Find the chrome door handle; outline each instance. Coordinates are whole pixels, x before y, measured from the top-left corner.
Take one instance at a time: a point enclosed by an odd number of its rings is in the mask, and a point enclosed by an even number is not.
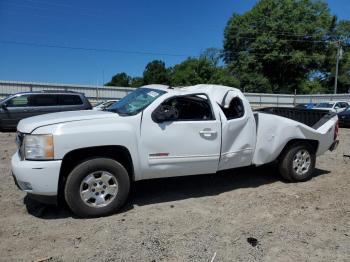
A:
[[[200,134],[206,137],[209,137],[213,135],[217,134],[217,131],[209,130],[203,130],[198,132],[200,133]]]

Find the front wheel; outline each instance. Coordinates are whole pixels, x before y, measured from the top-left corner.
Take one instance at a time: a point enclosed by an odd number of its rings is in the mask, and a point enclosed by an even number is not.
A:
[[[315,151],[312,146],[306,143],[297,143],[288,148],[282,155],[279,161],[279,171],[282,177],[290,181],[296,182],[300,182],[305,181],[311,179],[315,168],[316,158]]]
[[[95,158],[82,162],[72,170],[67,179],[64,192],[66,201],[72,212],[81,217],[97,217],[109,215],[117,211],[125,202],[129,193],[130,183],[128,174],[125,168],[118,162],[112,159],[106,158]]]

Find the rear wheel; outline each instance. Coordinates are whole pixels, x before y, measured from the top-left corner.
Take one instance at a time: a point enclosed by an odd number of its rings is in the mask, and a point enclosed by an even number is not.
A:
[[[118,162],[112,159],[104,158],[96,158],[94,159],[86,160],[72,170],[67,179],[64,192],[66,201],[72,212],[81,217],[96,217],[109,215],[117,211],[125,202],[129,193],[130,183],[128,174],[125,168]]]
[[[299,182],[309,180],[312,176],[315,168],[316,158],[315,152],[314,148],[307,143],[298,143],[289,147],[282,155],[279,162],[279,171],[282,177],[290,181]]]

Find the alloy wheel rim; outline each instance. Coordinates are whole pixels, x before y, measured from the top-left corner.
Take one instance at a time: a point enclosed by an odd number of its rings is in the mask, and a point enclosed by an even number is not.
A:
[[[301,149],[294,155],[293,160],[293,169],[297,175],[303,176],[304,175],[308,172],[311,165],[311,157],[308,151],[304,149]]]
[[[84,203],[91,207],[97,208],[104,207],[110,204],[116,197],[118,193],[118,183],[116,178],[110,173],[106,171],[94,171],[86,176],[82,181],[80,187],[80,197]]]

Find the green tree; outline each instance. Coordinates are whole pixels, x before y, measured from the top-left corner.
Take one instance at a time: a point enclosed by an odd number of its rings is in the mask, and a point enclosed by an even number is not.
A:
[[[348,93],[350,89],[350,51],[346,51],[348,52],[344,55],[342,60],[341,61],[339,69],[338,86],[339,93]]]
[[[328,6],[325,2],[316,0],[261,0],[249,11],[242,15],[234,14],[229,20],[224,33],[224,60],[233,74],[240,80],[241,88],[253,92],[287,92],[292,93],[295,89],[301,93],[301,83],[305,83],[311,71],[318,70],[324,64],[329,46],[328,41],[330,32],[334,26],[334,18],[330,13]]]
[[[350,47],[342,46],[343,52],[342,58],[339,61],[338,81],[337,90],[338,93],[348,93],[350,86]],[[328,63],[324,73],[319,79],[325,88],[326,92],[331,93],[334,91],[335,72],[336,64],[336,47],[331,54],[329,63]]]
[[[318,94],[327,93],[328,91],[326,87],[325,86],[319,78],[311,78],[313,79],[308,79],[303,82],[300,84],[301,88],[300,88],[302,93],[311,94]]]
[[[171,70],[170,82],[172,86],[185,86],[199,84],[208,82],[212,75],[215,67],[206,59],[189,58],[181,63],[174,66]]]
[[[215,65],[212,60],[208,59],[201,57],[203,58],[189,58],[179,64],[174,66],[171,70],[170,77],[170,82],[172,86],[185,86],[199,84],[217,84],[238,87],[239,83],[237,79],[231,75],[227,69],[223,67],[219,67]]]
[[[144,81],[142,77],[133,77],[131,80],[130,86],[133,87],[137,88],[138,87],[142,86],[144,83]]]
[[[239,88],[240,84],[239,80],[235,77],[230,74],[229,70],[225,67],[216,67],[211,77],[208,82],[208,83],[213,84],[223,85],[232,87]]]
[[[220,62],[221,62],[223,57],[222,50],[217,48],[213,48],[213,47],[211,48],[207,48],[203,51],[201,53],[199,57],[199,59],[203,59],[207,60],[213,64],[213,65],[218,66]]]
[[[333,22],[334,24],[330,36],[330,40],[332,40],[327,51],[327,57],[323,66],[321,70],[322,73],[319,78],[326,91],[330,93],[334,91],[335,72],[336,64],[336,58],[339,46],[342,51],[341,57],[339,61],[338,84],[338,93],[347,93],[350,87],[350,21],[346,21],[342,20],[337,23],[335,18]]]
[[[159,60],[154,60],[147,64],[143,73],[143,80],[144,84],[165,84],[165,85],[169,84],[169,74],[164,62]]]
[[[111,81],[104,85],[109,86],[114,86],[125,87],[129,87],[130,85],[131,77],[127,75],[127,74],[123,72],[124,73],[119,73],[113,76],[111,80]]]

